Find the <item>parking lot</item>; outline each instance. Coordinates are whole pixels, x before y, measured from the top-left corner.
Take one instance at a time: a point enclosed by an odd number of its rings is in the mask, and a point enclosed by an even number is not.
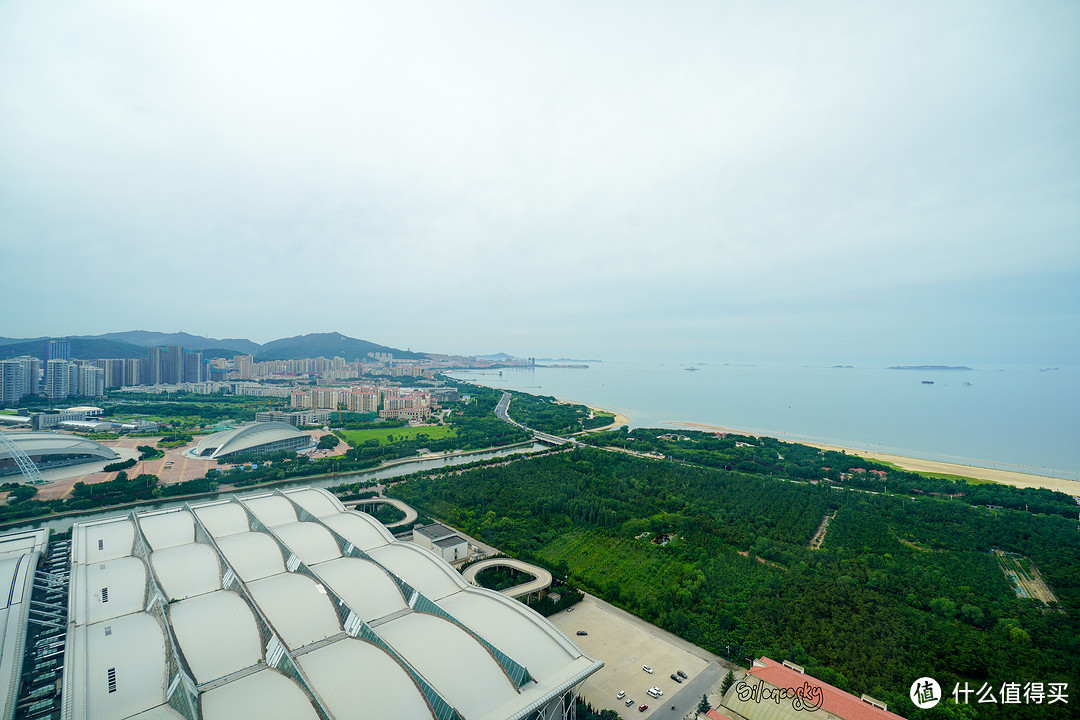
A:
[[[680,697],[678,701],[672,700],[677,693],[703,674],[720,679],[720,669],[712,655],[645,622],[588,596],[571,610],[561,612],[548,618],[590,656],[603,661],[606,666],[588,679],[581,690],[581,696],[596,709],[614,709],[625,719],[651,717],[678,720],[700,700],[702,692],[696,692],[696,698]],[[669,675],[681,669],[690,678],[679,685]],[[665,695],[655,700],[645,693],[652,686],[658,686]],[[646,664],[655,671],[650,675],[641,669]],[[644,712],[639,712],[637,708],[644,703],[650,707]],[[623,699],[615,697],[621,691],[627,691]],[[635,700],[631,707],[624,705],[627,699]],[[672,703],[678,705],[678,712],[671,712]],[[575,635],[579,630],[587,632],[585,636]]]

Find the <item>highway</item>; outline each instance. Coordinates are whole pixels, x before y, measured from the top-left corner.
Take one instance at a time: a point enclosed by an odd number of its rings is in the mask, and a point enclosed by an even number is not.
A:
[[[389,504],[401,510],[406,515],[403,519],[396,522],[385,525],[388,529],[408,525],[417,520],[418,514],[416,510],[402,501],[397,499],[378,497],[373,497],[355,501],[350,501],[343,503],[346,507],[350,507],[354,508],[377,504]]]
[[[465,580],[473,584],[478,585],[475,579],[477,573],[490,567],[505,566],[535,576],[532,580],[500,591],[510,597],[517,598],[550,587],[553,579],[551,573],[545,569],[519,560],[504,557],[487,559],[474,564],[465,569],[462,574]]]
[[[548,444],[558,446],[568,444],[577,444],[575,440],[564,438],[535,430],[533,430],[511,419],[508,412],[511,396],[509,392],[504,392],[495,409],[495,414],[499,419],[526,430],[533,432],[534,440]]]

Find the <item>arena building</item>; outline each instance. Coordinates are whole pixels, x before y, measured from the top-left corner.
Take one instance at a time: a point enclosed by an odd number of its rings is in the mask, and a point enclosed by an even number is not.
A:
[[[302,487],[74,525],[72,540],[72,562],[61,718],[255,720],[337,720],[434,718],[438,720],[569,720],[580,685],[601,666],[532,609],[499,593],[472,586],[437,556],[409,542],[399,542],[373,517],[347,509],[327,491]]]
[[[41,470],[85,463],[117,460],[121,456],[110,448],[91,440],[73,435],[49,432],[13,432],[4,434],[6,438],[11,441]],[[11,449],[5,444],[0,444],[0,477],[17,474],[21,472]]]
[[[267,454],[289,450],[298,450],[314,446],[315,442],[311,436],[300,431],[294,426],[284,422],[259,422],[206,436],[199,441],[193,454],[211,459],[227,458],[234,455],[253,454]]]

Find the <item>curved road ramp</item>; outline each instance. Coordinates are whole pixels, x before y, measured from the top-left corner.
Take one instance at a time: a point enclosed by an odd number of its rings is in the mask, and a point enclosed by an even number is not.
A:
[[[348,508],[354,508],[362,511],[365,506],[373,506],[379,504],[386,504],[394,506],[405,513],[405,517],[398,521],[384,525],[386,528],[391,530],[398,527],[409,525],[418,519],[418,514],[416,510],[399,499],[375,497],[359,500],[346,502],[343,504]]]
[[[472,584],[477,585],[476,576],[480,571],[493,567],[502,566],[511,568],[532,575],[533,579],[528,582],[500,591],[512,598],[518,598],[550,587],[553,580],[551,573],[545,569],[513,558],[492,558],[483,560],[468,567],[462,573],[465,580]]]

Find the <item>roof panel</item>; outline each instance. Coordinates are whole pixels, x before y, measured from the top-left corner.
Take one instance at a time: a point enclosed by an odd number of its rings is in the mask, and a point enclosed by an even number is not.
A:
[[[324,490],[315,488],[304,488],[284,491],[287,496],[317,518],[345,511],[344,505],[330,493]]]
[[[436,616],[420,613],[412,613],[378,627],[379,634],[385,639],[438,690],[443,697],[466,717],[480,717],[490,710],[511,700],[518,694],[501,667],[473,637],[451,622]]]
[[[151,565],[169,601],[182,599],[214,591],[221,588],[220,568],[217,555],[210,546],[199,543],[190,544],[153,552],[150,558]]]
[[[243,499],[244,503],[259,520],[269,527],[298,522],[298,518],[292,504],[285,498],[278,496],[264,496],[251,499]]]
[[[197,682],[205,683],[258,663],[264,659],[259,630],[249,607],[237,593],[224,590],[170,604],[169,615],[178,641]]]
[[[264,614],[281,636],[282,641],[291,649],[297,649],[316,641],[324,639],[342,631],[338,616],[324,588],[307,576],[291,573],[284,573],[248,583],[249,590]]]
[[[367,720],[371,718],[404,718],[421,720],[432,717],[424,698],[412,679],[398,663],[386,653],[374,645],[352,639],[345,639],[300,656],[298,662],[330,712],[338,720]]]
[[[71,587],[71,602],[75,609],[71,620],[79,624],[91,624],[141,611],[146,597],[147,573],[145,564],[139,558],[127,557],[103,563],[76,567],[73,572]]]
[[[458,573],[430,552],[410,543],[395,543],[384,547],[374,549],[368,553],[378,562],[396,574],[433,601],[458,591],[467,585]]]
[[[243,507],[236,503],[226,502],[194,507],[195,513],[211,535],[218,538],[240,533],[248,532],[250,528],[248,517]]]
[[[134,538],[134,527],[130,521],[125,518],[107,520],[75,526],[76,530],[73,534],[73,562],[77,564],[99,563],[131,555]]]
[[[85,672],[75,682],[80,682],[83,693],[76,692],[75,697],[85,697],[84,717],[106,720],[119,719],[160,705],[165,701],[166,667],[165,642],[161,626],[156,619],[145,613],[140,612],[106,622],[79,628],[74,631],[80,636],[75,644],[86,648],[86,656],[92,659],[91,672]],[[110,687],[110,675],[115,679]]]
[[[392,534],[374,518],[363,513],[352,511],[348,511],[340,514],[321,517],[322,521],[360,549],[368,551],[374,548],[384,546],[394,541]]]
[[[324,562],[341,556],[337,542],[326,528],[314,522],[296,522],[275,527],[274,532],[305,564],[310,565]]]
[[[365,560],[353,558],[341,558],[317,565],[313,570],[366,622],[384,617],[407,607],[406,601],[396,583],[376,564]]]
[[[217,544],[230,565],[244,582],[249,582],[273,575],[285,572],[285,564],[278,546],[268,534],[256,532],[247,532],[218,539]]]
[[[139,525],[154,551],[194,542],[194,521],[190,513],[186,511],[168,511],[158,514],[139,517]]]
[[[568,663],[581,656],[580,652],[570,653],[571,644],[557,635],[558,631],[522,603],[479,588],[471,588],[440,600],[438,604],[450,614],[519,663],[527,667],[534,677],[543,678],[553,674]]]
[[[318,720],[318,716],[307,696],[297,684],[284,675],[272,669],[267,669],[229,683],[204,693],[201,698],[203,720],[266,720],[270,718],[287,718],[291,720]]]

